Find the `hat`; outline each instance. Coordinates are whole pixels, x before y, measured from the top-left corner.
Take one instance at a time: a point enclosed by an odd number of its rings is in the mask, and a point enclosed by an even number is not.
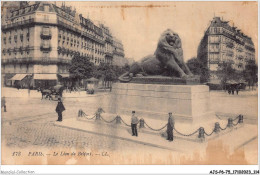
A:
[[[58,100],[61,100],[60,96],[59,98],[58,96]]]
[[[169,115],[173,113],[171,112],[169,112]]]
[[[132,111],[132,113],[135,113],[135,111]]]

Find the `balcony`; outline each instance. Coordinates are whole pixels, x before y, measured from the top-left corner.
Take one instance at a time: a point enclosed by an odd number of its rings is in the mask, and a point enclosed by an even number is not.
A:
[[[24,57],[22,58],[17,58],[19,59],[15,58],[9,58],[0,60],[2,61],[2,64],[5,64],[18,63],[28,64],[33,62],[33,58],[31,57]]]
[[[113,57],[113,52],[106,51],[105,54],[106,57]]]
[[[19,26],[24,26],[24,25],[28,26],[29,24],[33,24],[35,22],[34,18],[30,19],[17,22],[12,23],[10,24],[2,25],[2,30],[6,30],[18,27]]]
[[[116,50],[115,51],[114,49],[113,54],[118,55],[124,57],[124,53],[122,52],[120,52]]]
[[[233,48],[234,46],[235,45],[231,42],[227,42],[226,45],[228,48]]]
[[[105,41],[109,43],[113,44],[113,40],[111,38],[107,37],[106,37]]]
[[[41,36],[42,39],[51,39],[52,37],[51,31],[42,31],[40,36]]]
[[[51,51],[51,45],[49,44],[43,44],[40,46],[40,50],[43,51]]]

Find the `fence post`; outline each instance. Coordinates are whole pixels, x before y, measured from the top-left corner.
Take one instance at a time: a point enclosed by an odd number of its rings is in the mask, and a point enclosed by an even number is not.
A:
[[[144,128],[145,127],[144,124],[144,119],[142,118],[141,117],[140,122],[139,128]]]
[[[227,127],[230,128],[232,128],[233,124],[233,120],[234,119],[230,118],[229,117]]]
[[[96,120],[101,120],[100,115],[100,113],[96,113]]]
[[[82,111],[81,108],[78,112],[78,117],[82,117]]]
[[[243,115],[239,115],[239,118],[238,123],[243,123]]]
[[[220,131],[220,125],[217,121],[215,124],[214,131],[215,133],[219,133]]]
[[[199,130],[199,134],[198,138],[202,140],[200,141],[204,141],[205,137],[205,131],[203,127],[200,127]]]
[[[116,116],[116,124],[121,124],[121,117],[120,116]]]

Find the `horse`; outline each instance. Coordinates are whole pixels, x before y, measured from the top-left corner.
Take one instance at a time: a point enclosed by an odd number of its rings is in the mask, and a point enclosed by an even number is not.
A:
[[[40,88],[40,91],[42,95],[42,97],[41,101],[45,95],[45,99],[48,98],[49,98],[50,101],[52,99],[51,94],[52,96],[52,91],[50,89],[46,89]]]

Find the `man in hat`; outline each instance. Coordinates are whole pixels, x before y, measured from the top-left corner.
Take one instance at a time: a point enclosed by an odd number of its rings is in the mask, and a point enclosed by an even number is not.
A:
[[[135,111],[132,111],[131,124],[132,132],[132,136],[136,136],[137,137],[138,136],[137,129],[137,125],[139,121],[138,119],[135,115]]]
[[[170,111],[167,125],[167,140],[172,141],[173,141],[173,135],[174,121],[172,117],[172,113]]]
[[[58,103],[56,109],[57,114],[58,112],[58,120],[56,121],[62,121],[62,113],[65,109],[65,108],[62,102],[60,96],[58,99]]]

